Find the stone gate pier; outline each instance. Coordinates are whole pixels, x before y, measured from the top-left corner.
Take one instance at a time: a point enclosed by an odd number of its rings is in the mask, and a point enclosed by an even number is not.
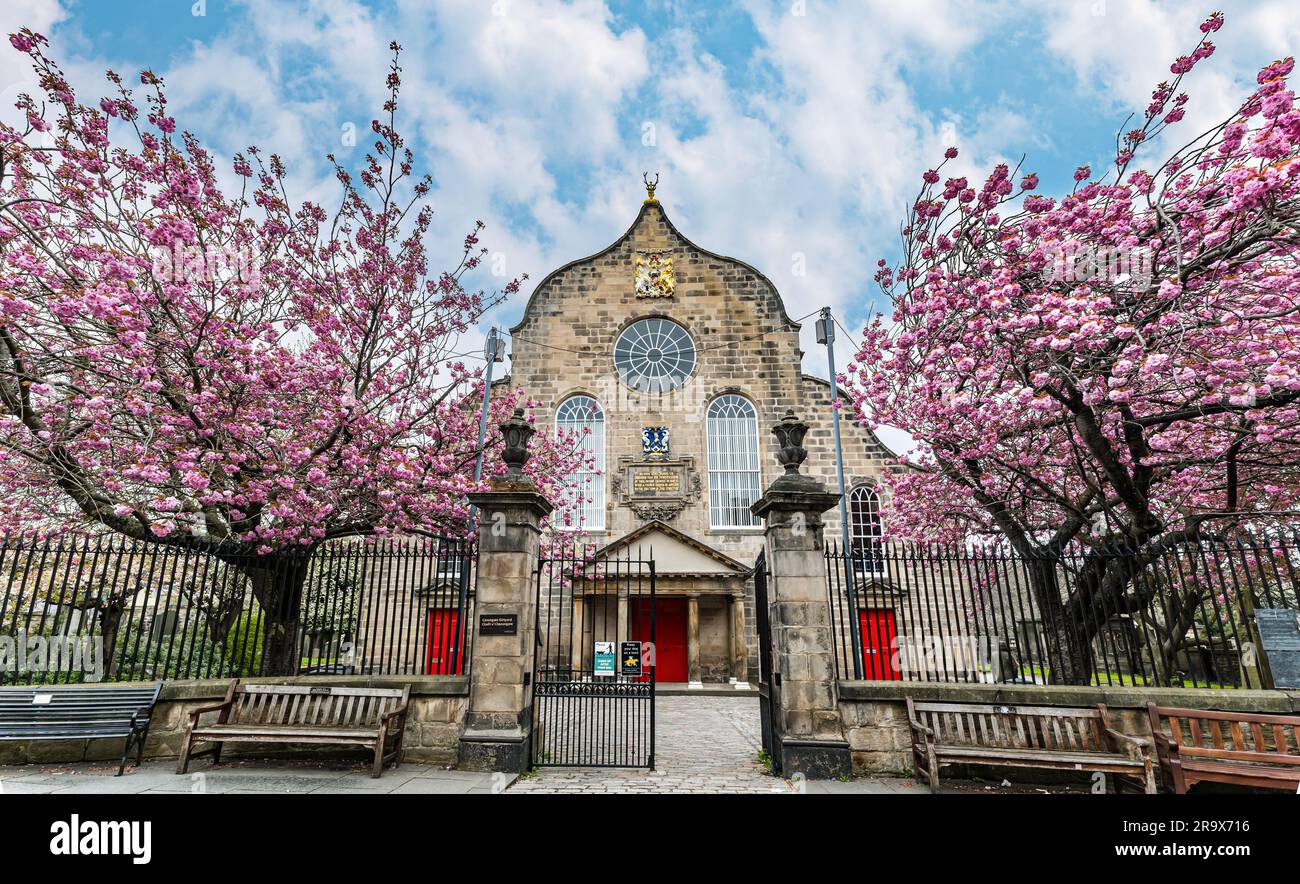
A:
[[[831,613],[826,590],[823,513],[838,505],[839,497],[818,480],[798,472],[808,453],[801,443],[809,428],[790,409],[774,430],[780,445],[778,459],[786,469],[751,510],[764,520],[770,603],[769,617],[774,667],[773,750],[785,775],[800,774],[813,779],[837,778],[851,775],[851,754],[841,718],[835,667]]]

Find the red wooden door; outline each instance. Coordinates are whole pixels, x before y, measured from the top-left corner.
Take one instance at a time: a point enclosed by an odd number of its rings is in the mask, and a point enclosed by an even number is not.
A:
[[[656,655],[655,682],[688,682],[686,625],[687,627],[687,605],[685,599],[655,599],[655,651]],[[632,599],[630,638],[637,641],[650,641],[650,606],[647,601]]]
[[[462,674],[463,661],[459,654],[453,670],[451,652],[459,638],[459,611],[453,608],[431,608],[428,612],[428,635],[426,659],[426,674],[443,675]]]
[[[894,611],[889,609],[862,609],[860,613],[860,631],[863,654],[863,678],[870,680],[900,680],[901,674],[893,665],[895,651],[896,623]]]

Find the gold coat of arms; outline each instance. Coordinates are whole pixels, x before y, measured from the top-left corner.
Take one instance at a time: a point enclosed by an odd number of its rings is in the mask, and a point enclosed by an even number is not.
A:
[[[675,287],[675,282],[672,257],[668,251],[637,251],[635,259],[635,290],[637,298],[649,298],[672,297]]]

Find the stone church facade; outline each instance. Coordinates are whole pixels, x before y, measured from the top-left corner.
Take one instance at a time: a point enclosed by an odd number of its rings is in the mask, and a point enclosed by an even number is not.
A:
[[[628,548],[653,551],[657,575],[656,629],[660,682],[747,684],[756,672],[752,570],[763,543],[763,527],[748,509],[780,472],[772,428],[790,407],[809,424],[807,472],[836,488],[829,384],[801,372],[800,324],[790,317],[775,286],[753,266],[697,247],[675,228],[651,190],[630,228],[606,249],[553,271],[536,286],[511,337],[511,375],[502,381],[540,403],[536,413],[538,432],[568,431],[592,453],[597,469],[570,479],[582,489],[586,502],[552,517],[557,536],[568,530],[613,556]],[[855,541],[879,531],[879,481],[892,455],[869,431],[846,419],[841,425]],[[838,537],[838,512],[827,513],[827,537]],[[601,617],[592,600],[585,607],[588,621]],[[637,612],[620,612],[619,622],[636,622]]]

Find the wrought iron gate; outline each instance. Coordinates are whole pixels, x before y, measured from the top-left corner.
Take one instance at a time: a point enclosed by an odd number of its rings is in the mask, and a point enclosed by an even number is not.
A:
[[[531,759],[533,766],[654,767],[655,732],[655,672],[653,650],[655,630],[655,572],[653,556],[629,549],[598,556],[594,547],[559,542],[543,548],[537,568],[537,649],[535,654]],[[638,660],[627,659],[635,649],[635,641],[648,651]]]
[[[765,551],[761,551],[755,563],[754,573],[756,630],[759,644],[759,689],[762,747],[770,759],[773,773],[780,775],[780,752],[776,749],[779,736],[779,718],[775,713],[779,706],[780,674],[774,672],[769,609]]]

